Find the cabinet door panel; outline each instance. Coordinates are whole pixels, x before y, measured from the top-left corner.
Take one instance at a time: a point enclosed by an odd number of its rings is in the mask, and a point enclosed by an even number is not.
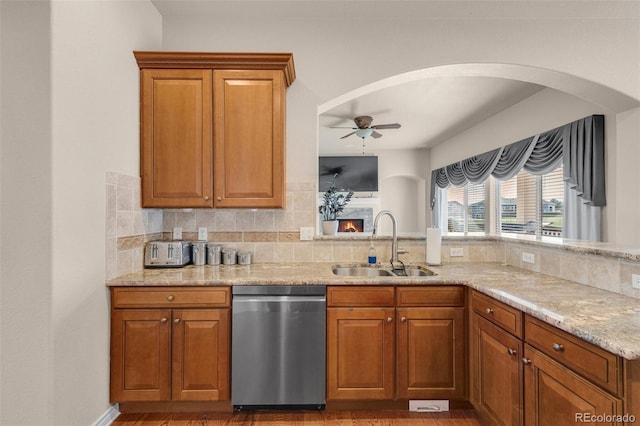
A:
[[[216,207],[258,207],[281,208],[285,207],[285,138],[284,134],[285,102],[285,89],[282,71],[260,70],[243,71],[235,70],[216,70],[214,74],[215,148],[215,162],[214,179],[216,202]]]
[[[394,328],[394,309],[374,308],[328,308],[327,313],[328,326],[327,333],[328,339],[327,356],[328,360],[327,399],[392,399],[394,390],[393,380],[394,376],[395,349]]]
[[[229,400],[229,338],[228,334],[229,324],[229,309],[198,309],[190,310],[173,310],[173,367],[172,400]]]
[[[478,315],[473,313],[471,332],[471,400],[482,417],[490,420],[490,424],[503,425],[522,425],[523,420],[522,403],[522,365],[520,361],[523,353],[523,345],[521,341]]]
[[[141,71],[142,98],[141,111],[141,152],[142,198],[143,207],[212,207],[212,70],[158,70],[154,69]]]
[[[398,327],[398,396],[402,398],[437,398],[464,399],[466,394],[465,355],[464,308],[399,308],[397,316],[400,321]]]
[[[111,401],[115,402],[136,401],[157,401],[168,400],[170,396],[170,330],[169,326],[170,310],[116,310],[112,312],[111,329]]]
[[[285,144],[284,127],[285,88],[282,71],[262,70],[241,71],[237,70],[216,70],[214,74],[215,146],[215,163],[214,178],[216,207],[256,207],[281,208],[285,206],[284,177]]]
[[[609,394],[565,368],[542,353],[525,344],[525,357],[531,362],[524,368],[525,388],[525,421],[526,425],[545,426],[554,426],[573,425],[584,422],[597,416],[607,416],[622,416],[622,401]],[[622,424],[618,422],[595,422],[591,420],[585,422],[601,425]]]

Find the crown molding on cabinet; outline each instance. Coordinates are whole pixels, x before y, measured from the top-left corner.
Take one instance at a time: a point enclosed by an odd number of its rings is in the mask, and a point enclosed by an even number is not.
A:
[[[287,88],[292,84],[296,77],[292,53],[255,53],[251,52],[241,53],[215,52],[181,52],[159,51],[133,51],[134,55],[140,69],[147,68],[195,68],[232,69],[273,70],[283,70]]]

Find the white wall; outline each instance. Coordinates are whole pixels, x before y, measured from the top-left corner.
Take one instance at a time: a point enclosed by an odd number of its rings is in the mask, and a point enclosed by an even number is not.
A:
[[[612,134],[607,130],[607,141],[614,137],[617,142],[612,151],[607,148],[607,180],[613,184],[607,186],[608,203],[612,201],[614,209],[607,208],[608,212],[605,217],[609,230],[608,236],[610,240],[622,244],[637,247],[640,243],[640,223],[638,213],[640,209],[640,166],[640,107],[617,115],[616,128],[611,130]],[[612,119],[605,122],[605,127],[615,120]]]
[[[414,150],[386,150],[377,152],[379,159],[379,171],[381,208],[392,211],[398,220],[398,232],[407,233],[426,232],[426,213],[427,209],[425,191],[427,180],[430,174],[429,161],[430,150],[425,149],[418,149]],[[391,224],[386,220],[380,227],[385,234],[391,233]]]
[[[425,216],[417,216],[420,208],[418,197],[418,181],[406,176],[394,176],[381,181],[381,191],[385,194],[382,198],[382,209],[392,211],[397,221],[397,233],[420,232],[425,233],[425,228],[420,219]],[[386,226],[380,226],[383,231],[380,235],[390,235],[389,230],[391,227],[389,222],[385,222]]]
[[[0,360],[2,383],[0,423],[10,425],[89,425],[109,409],[109,305],[105,279],[105,172],[114,170],[137,176],[139,168],[138,71],[131,51],[135,49],[160,49],[162,18],[149,1],[108,1],[74,2],[65,1],[17,2],[2,2],[2,192],[2,260],[2,356]]]
[[[640,4],[636,2],[590,2],[588,8],[575,8],[575,2],[370,2],[365,9],[357,2],[287,2],[286,10],[273,11],[271,2],[216,2],[217,14],[208,14],[205,9],[198,15],[189,15],[182,11],[164,16],[163,41],[165,50],[246,51],[292,51],[298,77],[288,92],[287,151],[288,182],[311,182],[315,181],[317,140],[317,106],[347,92],[379,80],[410,71],[450,64],[479,63],[515,64],[557,71],[558,85],[563,85],[563,73],[594,82],[640,100]],[[565,116],[575,116],[576,110],[565,111],[558,105],[549,103],[540,112],[546,120],[529,115],[518,130],[526,136],[542,124],[546,130],[550,122],[566,123]],[[640,136],[635,128],[629,126],[616,140],[617,146],[632,146]],[[445,145],[431,162],[455,157],[459,152]],[[640,180],[640,168],[636,168],[629,177]],[[461,148],[465,153],[476,148],[475,142]],[[622,226],[639,227],[634,221]],[[571,90],[581,91],[572,84]]]
[[[139,172],[139,73],[132,50],[160,50],[162,18],[149,1],[105,1],[79,2],[53,1],[52,6],[52,153],[53,175],[52,183],[53,221],[52,323],[54,340],[53,389],[54,410],[52,423],[62,425],[89,424],[108,408],[109,370],[109,313],[108,292],[105,287],[105,175],[109,170],[136,176]]]
[[[51,284],[51,239],[52,201],[50,192],[51,168],[51,101],[49,36],[50,32],[50,10],[48,2],[4,2],[0,3],[1,15],[1,77],[0,152],[0,249],[0,376],[0,425],[45,425],[50,423],[52,407],[52,337],[50,328],[52,291]]]

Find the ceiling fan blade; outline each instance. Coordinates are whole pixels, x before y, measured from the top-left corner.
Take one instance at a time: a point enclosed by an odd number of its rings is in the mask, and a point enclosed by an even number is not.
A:
[[[350,129],[355,130],[359,129],[357,127],[349,126],[331,126],[328,128],[343,129]]]
[[[398,123],[394,123],[392,124],[388,124],[374,125],[369,128],[376,129],[397,129],[401,127],[402,126]]]
[[[383,135],[381,133],[377,132],[374,130],[371,135],[374,138],[379,138]]]
[[[350,133],[346,135],[345,135],[339,139],[344,139],[356,133],[355,131]]]

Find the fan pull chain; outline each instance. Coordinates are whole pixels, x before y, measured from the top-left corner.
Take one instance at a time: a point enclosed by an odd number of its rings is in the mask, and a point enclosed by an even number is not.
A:
[[[362,141],[362,155],[365,155],[365,139],[363,136]]]

